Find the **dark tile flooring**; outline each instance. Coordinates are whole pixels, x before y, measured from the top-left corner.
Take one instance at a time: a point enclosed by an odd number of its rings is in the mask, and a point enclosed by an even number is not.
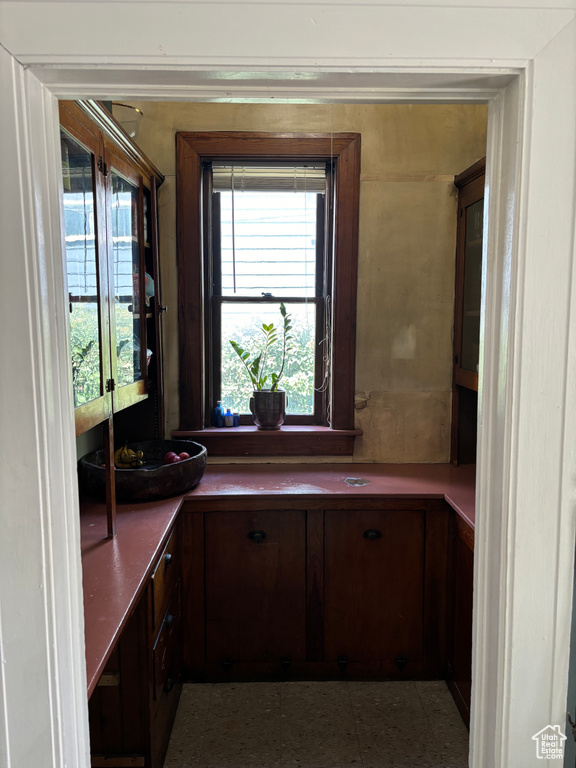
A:
[[[352,766],[359,768],[465,768],[468,764],[468,734],[445,684],[440,681],[425,682],[303,682],[185,685],[164,768],[341,768]]]

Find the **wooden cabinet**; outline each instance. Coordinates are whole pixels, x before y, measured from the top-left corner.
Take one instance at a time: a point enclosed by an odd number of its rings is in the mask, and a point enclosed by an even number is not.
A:
[[[422,662],[423,642],[424,565],[425,547],[425,512],[415,510],[357,511],[327,511],[325,517],[324,607],[325,661],[356,662],[379,662],[419,668]]]
[[[484,205],[485,159],[483,159],[455,178],[455,184],[458,189],[458,206],[455,301],[453,387],[452,450],[452,463],[475,463],[476,454],[478,371],[480,335]]]
[[[444,677],[446,665],[446,611],[448,548],[448,507],[443,500],[413,500],[339,499],[335,509],[323,510],[318,499],[302,508],[292,499],[286,508],[270,510],[270,502],[250,498],[238,501],[235,511],[212,501],[185,502],[183,514],[184,588],[183,596],[184,666],[187,679],[198,681],[295,678],[314,679],[337,679],[342,676],[380,679],[429,676]]]
[[[155,192],[163,177],[133,146],[102,107],[92,102],[61,102],[60,106],[65,246],[70,316],[70,334],[77,435],[108,417],[146,397],[149,389],[147,358],[150,343],[155,351],[159,343],[154,328],[146,323],[146,317],[158,312],[158,305],[151,297],[152,286],[159,282],[155,236],[156,230]]]
[[[161,768],[165,756],[181,690],[182,644],[181,609],[181,546],[179,528],[177,524],[130,619],[127,624],[89,702],[90,735],[93,767],[104,766],[115,768],[128,765],[146,768]]]
[[[162,437],[161,314],[164,308],[160,303],[156,193],[164,177],[142,154],[103,107],[95,102],[60,102],[64,235],[69,311],[70,350],[77,436],[99,424],[104,424],[103,436],[110,537],[115,533],[114,515],[115,507],[113,460],[114,447],[125,442]],[[129,406],[136,407],[135,413],[125,415]]]
[[[208,663],[271,662],[275,663],[301,661],[305,660],[306,595],[305,513],[301,511],[261,511],[215,512],[207,515],[205,526],[206,620],[206,659]]]
[[[460,712],[467,726],[469,727],[471,695],[473,584],[474,558],[474,531],[459,516],[455,516],[453,522],[452,578],[450,584],[451,627],[449,637],[449,669],[448,684]]]

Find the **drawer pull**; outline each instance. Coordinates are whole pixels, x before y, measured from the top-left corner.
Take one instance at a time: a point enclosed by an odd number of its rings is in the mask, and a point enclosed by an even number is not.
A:
[[[261,530],[255,530],[247,534],[247,537],[256,543],[261,543],[266,537],[266,533]]]
[[[164,687],[164,692],[168,693],[173,689],[174,683],[173,679],[169,677],[166,681]]]
[[[407,657],[403,654],[398,654],[395,658],[395,663],[399,670],[403,671],[408,661]]]
[[[169,553],[167,553],[164,557],[164,562],[165,566],[167,566],[171,563],[173,559],[173,555]]]
[[[375,529],[368,529],[363,533],[363,537],[371,541],[376,540],[382,537],[382,533],[379,530]]]
[[[119,686],[120,682],[120,677],[119,673],[105,673],[101,675],[101,676],[97,684],[100,687],[115,687]]]

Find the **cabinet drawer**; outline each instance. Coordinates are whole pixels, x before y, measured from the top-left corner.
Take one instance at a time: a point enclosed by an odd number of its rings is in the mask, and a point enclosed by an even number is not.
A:
[[[181,562],[179,530],[176,526],[160,558],[152,577],[152,606],[153,628],[155,629],[159,627],[166,611],[167,605],[180,573]]]
[[[170,601],[153,649],[153,697],[156,702],[162,697],[163,692],[169,693],[179,679],[180,659],[180,641],[179,637],[181,629],[180,622],[180,584],[178,584]]]

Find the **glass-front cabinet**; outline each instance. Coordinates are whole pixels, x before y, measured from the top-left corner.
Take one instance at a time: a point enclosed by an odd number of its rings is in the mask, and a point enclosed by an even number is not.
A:
[[[476,452],[476,436],[478,376],[480,344],[484,210],[485,160],[482,159],[455,178],[455,184],[458,189],[457,240],[456,261],[454,343],[453,384],[452,445],[452,463],[474,463]]]
[[[124,408],[146,394],[146,332],[142,307],[144,269],[143,260],[142,208],[142,178],[131,170],[129,165],[109,152],[108,191],[109,268],[111,310],[112,375],[115,382],[115,410]]]
[[[77,435],[106,420],[110,416],[146,398],[149,392],[148,365],[153,354],[158,354],[157,323],[147,323],[159,310],[159,302],[154,303],[154,284],[158,282],[158,261],[155,243],[149,233],[156,228],[152,206],[157,187],[163,178],[139,153],[102,107],[94,102],[61,102],[60,107],[65,256],[68,288],[72,377]],[[160,386],[154,381],[155,398]]]
[[[97,166],[100,150],[99,139],[79,124],[73,134],[69,131],[72,125],[68,124],[61,131],[65,263],[67,276],[69,312],[70,350],[74,404],[76,417],[76,433],[80,434],[109,416],[112,409],[111,393],[107,384],[110,379],[110,356],[107,352],[108,338],[108,318],[105,312],[103,298],[107,292],[107,265],[104,211],[97,205],[96,177],[99,172]]]

